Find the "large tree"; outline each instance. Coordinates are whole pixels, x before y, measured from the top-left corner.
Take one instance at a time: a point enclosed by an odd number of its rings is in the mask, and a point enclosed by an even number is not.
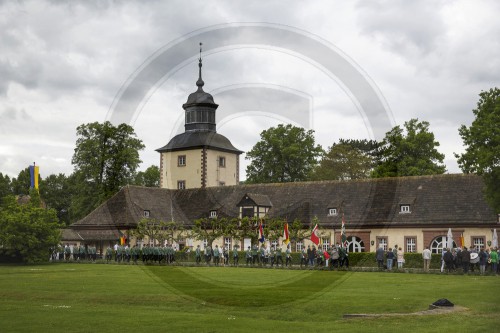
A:
[[[465,152],[461,154],[454,154],[458,159],[458,163],[463,172],[468,173],[476,173],[482,175],[486,185],[485,193],[487,199],[496,212],[500,214],[500,89],[495,87],[488,91],[484,91],[479,94],[480,98],[475,109],[473,111],[475,118],[470,127],[463,125],[459,128],[459,133],[463,141],[466,148]]]
[[[0,207],[0,244],[3,251],[13,255],[19,253],[25,262],[31,262],[48,261],[51,248],[55,248],[60,242],[60,225],[57,218],[55,210],[43,208],[37,191],[33,190],[29,192],[31,197],[29,202],[24,204],[19,204],[14,196],[5,196]]]
[[[114,194],[122,187],[131,182],[140,163],[139,152],[145,147],[141,140],[137,138],[133,128],[125,123],[115,126],[109,122],[101,123],[96,122],[80,125],[77,129],[77,139],[72,162],[75,170],[74,175],[77,180],[77,185],[82,189],[74,194],[81,198],[76,198],[78,205],[78,217],[85,215]]]
[[[315,144],[314,131],[293,126],[280,124],[276,127],[272,127],[260,133],[261,139],[247,154],[246,159],[252,160],[246,170],[248,183],[293,182],[307,180],[309,174],[311,170],[318,162],[318,158],[323,152],[321,146]]]
[[[375,153],[377,145],[376,141],[370,140],[345,140],[341,139],[338,143],[334,143],[323,156],[318,166],[315,167],[310,176],[311,180],[343,180],[368,178],[374,166],[375,160]]]
[[[418,119],[412,119],[404,123],[404,130],[398,125],[388,132],[382,142],[378,152],[378,163],[372,174],[373,177],[384,177],[413,176],[441,174],[447,170],[443,164],[444,154],[439,153],[437,149],[440,143],[436,141],[433,133],[429,131],[429,123],[425,121],[419,122]]]

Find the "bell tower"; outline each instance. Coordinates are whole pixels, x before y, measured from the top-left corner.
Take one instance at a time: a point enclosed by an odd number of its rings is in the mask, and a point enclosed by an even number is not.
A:
[[[202,78],[202,46],[200,42],[199,76],[196,82],[197,90],[189,95],[187,101],[182,106],[185,111],[185,132],[174,137],[163,147],[156,150],[160,153],[160,187],[172,189],[202,188],[215,186],[234,185],[239,184],[239,156],[242,152],[234,147],[226,137],[216,132],[216,110],[219,106],[214,101],[213,96],[203,90],[204,82]]]

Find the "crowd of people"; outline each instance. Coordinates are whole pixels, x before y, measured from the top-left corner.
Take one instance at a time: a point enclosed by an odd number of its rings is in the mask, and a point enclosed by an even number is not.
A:
[[[248,246],[243,253],[242,263],[247,266],[274,267],[288,267],[294,264],[290,245],[282,246],[271,246],[254,244],[253,246]],[[305,267],[324,266],[334,268],[344,267],[349,268],[348,252],[342,247],[337,244],[325,250],[317,249],[314,245],[307,248],[303,248],[300,253],[300,267]],[[215,245],[214,249],[208,245],[203,248],[199,244],[195,250],[195,260],[197,264],[205,263],[207,265],[231,265],[236,266],[240,265],[240,253],[237,246],[231,251],[226,247]]]
[[[479,251],[473,247],[468,248],[464,246],[463,248],[456,248],[452,249],[448,248],[443,249],[441,263],[441,272],[453,272],[461,270],[465,274],[477,270],[482,276],[488,271],[498,275],[499,271],[498,263],[499,261],[499,252],[497,247],[485,249],[482,246]]]

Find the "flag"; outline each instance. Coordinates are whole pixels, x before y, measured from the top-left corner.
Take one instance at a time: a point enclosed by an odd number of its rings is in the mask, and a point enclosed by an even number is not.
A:
[[[263,231],[263,229],[262,220],[259,225],[259,239],[258,237],[259,242],[264,243],[265,239]]]
[[[459,245],[463,248],[465,245],[463,233],[462,233],[460,237],[460,244],[462,245]]]
[[[320,240],[319,239],[318,235],[317,234],[318,225],[316,223],[315,227],[314,227],[310,238],[313,243],[317,245],[318,245]]]
[[[495,228],[493,232],[492,241],[492,245],[490,245],[494,248],[498,248],[498,238],[496,228]]]
[[[348,243],[346,235],[345,226],[344,214],[342,214],[341,232],[341,242],[342,246],[347,248]]]
[[[447,248],[452,249],[453,247],[453,238],[451,228],[449,228],[447,235],[447,239],[446,246]]]
[[[284,241],[283,241],[287,246],[290,242],[289,236],[288,223],[285,223],[284,226],[284,233],[283,235]]]
[[[34,188],[38,190],[38,186],[39,170],[39,166],[32,165],[29,166],[30,176],[30,182],[31,180],[30,187],[33,188]]]

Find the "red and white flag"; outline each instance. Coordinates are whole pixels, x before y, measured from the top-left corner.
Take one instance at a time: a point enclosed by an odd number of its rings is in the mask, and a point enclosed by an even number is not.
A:
[[[314,227],[310,238],[313,243],[317,245],[318,245],[320,240],[317,234],[318,225],[316,223],[315,227]]]

